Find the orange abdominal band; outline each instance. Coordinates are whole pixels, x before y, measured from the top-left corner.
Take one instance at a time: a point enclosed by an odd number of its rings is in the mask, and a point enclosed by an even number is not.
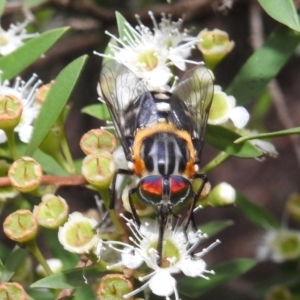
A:
[[[146,170],[144,162],[140,157],[140,150],[143,144],[144,139],[152,135],[160,132],[165,133],[170,133],[175,135],[186,141],[188,151],[190,159],[183,173],[187,175],[190,178],[194,176],[195,172],[194,168],[195,154],[194,149],[191,138],[187,131],[182,130],[178,130],[174,125],[169,123],[161,122],[149,127],[143,129],[139,129],[136,134],[133,147],[134,169],[133,171],[136,175],[141,177],[145,172]]]

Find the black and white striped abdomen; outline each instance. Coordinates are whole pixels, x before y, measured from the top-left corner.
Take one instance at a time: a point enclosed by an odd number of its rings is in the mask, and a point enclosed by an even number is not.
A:
[[[145,167],[150,174],[159,174],[163,175],[180,174],[185,170],[187,163],[190,159],[185,140],[172,133],[168,132],[159,132],[148,136],[143,139],[143,145],[140,149],[140,158],[145,162]]]

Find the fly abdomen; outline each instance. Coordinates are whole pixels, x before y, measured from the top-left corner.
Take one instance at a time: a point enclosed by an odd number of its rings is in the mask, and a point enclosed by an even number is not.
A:
[[[141,148],[140,157],[145,162],[145,167],[149,173],[165,175],[178,174],[182,173],[184,171],[188,161],[189,161],[189,154],[187,150],[186,141],[172,133],[164,132],[159,132],[146,137],[143,142],[143,147]]]

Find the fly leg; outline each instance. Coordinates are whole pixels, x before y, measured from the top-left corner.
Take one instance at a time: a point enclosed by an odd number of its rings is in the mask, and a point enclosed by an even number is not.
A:
[[[110,201],[107,210],[102,218],[102,219],[93,229],[94,233],[95,232],[99,229],[100,229],[107,219],[111,210],[113,210],[115,207],[115,201],[117,197],[116,185],[117,181],[117,177],[120,175],[133,175],[132,171],[124,169],[118,169],[115,174],[113,178],[112,185],[112,187],[110,191]]]
[[[129,190],[129,202],[132,214],[132,216],[134,220],[134,221],[138,227],[139,229],[141,224],[140,220],[139,216],[138,216],[135,208],[133,204],[132,197],[133,194],[136,193],[136,188],[132,188],[134,189]]]
[[[185,236],[188,242],[187,229],[188,227],[191,222],[192,228],[196,231],[197,231],[197,227],[194,216],[194,211],[196,202],[200,195],[208,179],[207,180],[207,175],[203,173],[199,174],[196,174],[195,179],[200,179],[203,181],[202,182],[198,190],[193,196],[191,205],[189,209],[186,217],[183,222],[183,229]]]

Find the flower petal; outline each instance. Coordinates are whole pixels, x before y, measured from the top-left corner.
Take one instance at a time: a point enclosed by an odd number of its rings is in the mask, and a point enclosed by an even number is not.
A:
[[[170,275],[168,271],[162,269],[157,271],[153,277],[149,280],[149,287],[154,294],[160,296],[165,296],[165,297],[169,296],[174,293],[174,292],[176,288],[176,280]]]

